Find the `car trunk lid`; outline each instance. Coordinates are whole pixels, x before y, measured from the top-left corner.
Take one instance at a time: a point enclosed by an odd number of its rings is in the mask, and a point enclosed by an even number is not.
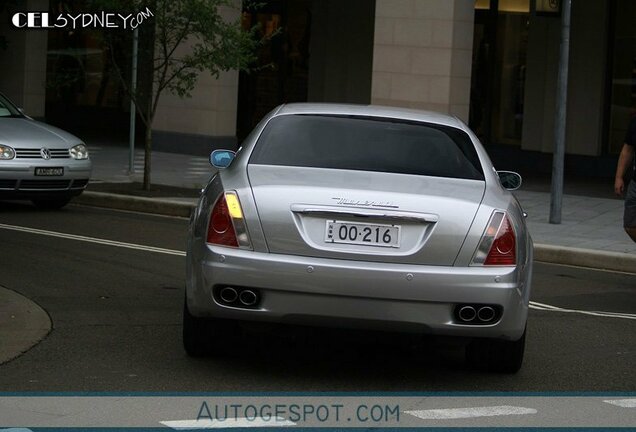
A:
[[[263,232],[270,252],[284,254],[340,259],[448,266],[453,265],[470,227],[482,199],[485,187],[484,181],[363,171],[250,164],[248,168],[249,179]]]

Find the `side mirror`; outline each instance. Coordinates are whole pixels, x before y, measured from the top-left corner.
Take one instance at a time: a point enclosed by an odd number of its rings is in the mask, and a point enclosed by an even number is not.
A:
[[[510,171],[497,171],[499,178],[501,184],[503,188],[507,190],[512,191],[516,190],[520,188],[522,184],[522,177],[518,173]]]
[[[210,162],[212,166],[219,169],[223,169],[229,167],[235,157],[236,153],[232,151],[228,150],[214,150],[210,155]]]

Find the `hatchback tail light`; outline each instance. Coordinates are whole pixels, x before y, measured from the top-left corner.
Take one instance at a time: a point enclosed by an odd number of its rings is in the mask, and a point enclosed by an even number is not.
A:
[[[226,192],[221,194],[214,205],[210,214],[207,237],[207,243],[224,246],[246,248],[251,248],[251,244],[244,219],[242,209],[236,192]]]
[[[512,266],[516,265],[516,238],[513,226],[507,214],[502,211],[495,211],[491,217],[486,230],[483,235],[478,248],[473,259],[472,263],[477,265],[492,266]]]

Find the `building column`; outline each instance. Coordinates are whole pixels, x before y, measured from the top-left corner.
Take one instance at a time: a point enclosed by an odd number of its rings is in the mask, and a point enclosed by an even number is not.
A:
[[[11,24],[11,17],[15,12],[40,11],[46,11],[49,7],[49,0],[27,0],[25,4],[21,3],[6,10],[1,18],[3,29],[2,33],[7,39],[7,50],[0,49],[0,64],[2,68],[0,72],[0,88],[7,96],[30,116],[43,119],[45,111],[46,77],[48,30],[34,30],[14,28]]]
[[[181,98],[166,91],[161,95],[153,124],[153,146],[155,150],[206,156],[215,148],[236,148],[236,128],[238,101],[239,72],[235,70],[225,72],[221,72],[217,79],[208,72],[201,72],[190,97]],[[239,1],[234,1],[234,7],[223,7],[220,11],[223,18],[229,21],[237,21],[240,17],[241,10]],[[177,55],[187,54],[192,48],[192,42],[183,44],[179,47]]]
[[[236,123],[238,103],[238,71],[229,71],[221,73],[218,79],[207,73],[200,74],[196,85],[189,98],[183,98],[166,92],[161,95],[153,124],[153,146],[155,150],[198,155],[208,155],[215,148],[234,148],[236,144]]]
[[[467,122],[469,110],[474,20],[474,0],[376,0],[374,54],[372,80],[372,104],[431,110],[452,114]]]

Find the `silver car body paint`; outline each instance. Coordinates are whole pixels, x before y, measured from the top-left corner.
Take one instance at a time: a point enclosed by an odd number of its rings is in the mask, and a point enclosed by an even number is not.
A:
[[[279,107],[266,116],[243,143],[230,167],[219,172],[205,188],[191,220],[187,249],[186,299],[188,308],[193,315],[241,320],[400,330],[452,336],[483,337],[516,340],[524,333],[529,301],[532,269],[532,245],[519,204],[511,193],[502,188],[488,155],[470,129],[457,118],[436,113],[384,107],[326,104],[291,104]],[[460,129],[471,138],[483,169],[484,181],[375,172],[247,164],[254,146],[267,123],[274,117],[295,114],[362,116],[438,124]],[[375,247],[324,243],[325,219],[356,220],[355,213],[363,213],[366,220],[378,223],[401,219],[402,241],[399,248]],[[234,191],[238,194],[251,240],[252,251],[206,244],[206,236],[212,205],[223,191]],[[506,211],[516,233],[517,266],[471,266],[472,259],[494,210]],[[262,301],[257,309],[242,309],[219,304],[212,297],[215,284],[254,288],[260,290]],[[453,319],[454,306],[465,303],[501,305],[504,313],[496,323],[480,326],[459,324]]]
[[[91,159],[77,160],[70,156],[69,151],[73,146],[83,143],[80,139],[71,134],[60,129],[44,123],[36,121],[26,116],[20,117],[0,117],[0,144],[8,146],[15,150],[18,154],[11,160],[0,160],[0,197],[5,199],[18,198],[51,198],[77,195],[84,190],[90,177],[92,166]],[[47,176],[35,176],[35,168],[63,168],[63,175]]]

